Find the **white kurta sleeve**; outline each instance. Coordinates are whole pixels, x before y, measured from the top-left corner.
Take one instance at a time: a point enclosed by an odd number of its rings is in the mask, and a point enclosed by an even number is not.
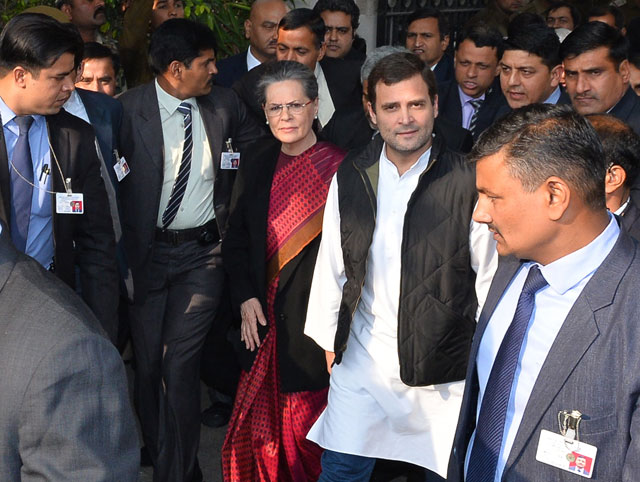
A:
[[[339,310],[342,297],[342,289],[346,280],[340,234],[340,221],[337,176],[333,176],[330,186],[324,212],[322,237],[314,271],[305,325],[304,333],[311,338],[321,347],[327,351],[333,352]]]
[[[498,265],[498,254],[496,248],[496,242],[493,237],[486,224],[478,223],[472,220],[471,222],[469,239],[471,262],[472,267],[476,273],[475,289],[478,302],[478,308],[476,314],[476,320],[478,319],[485,301],[494,275]]]

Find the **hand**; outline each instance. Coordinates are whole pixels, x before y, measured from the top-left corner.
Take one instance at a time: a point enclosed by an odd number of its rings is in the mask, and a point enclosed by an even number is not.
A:
[[[256,297],[246,300],[241,304],[240,309],[242,319],[241,330],[241,341],[244,341],[245,345],[248,350],[253,351],[260,346],[260,342],[257,327],[257,323],[259,323],[263,326],[267,326],[267,321],[264,315],[260,301]]]
[[[335,352],[325,351],[325,355],[326,359],[328,373],[331,375],[332,370],[332,366],[335,358]]]

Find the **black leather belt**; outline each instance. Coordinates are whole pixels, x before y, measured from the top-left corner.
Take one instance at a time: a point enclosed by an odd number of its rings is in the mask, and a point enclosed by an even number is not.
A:
[[[204,225],[193,228],[178,230],[156,228],[155,233],[155,240],[176,246],[191,241],[198,240],[202,245],[214,243],[220,241],[220,236],[215,218]]]

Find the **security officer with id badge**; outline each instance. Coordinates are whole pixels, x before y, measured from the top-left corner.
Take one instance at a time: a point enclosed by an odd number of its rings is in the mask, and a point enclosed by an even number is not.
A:
[[[120,97],[124,110],[121,134],[121,152],[131,171],[120,183],[123,211],[123,234],[134,283],[134,301],[130,311],[131,330],[136,360],[135,398],[145,443],[154,466],[154,481],[202,481],[197,458],[200,428],[200,393],[199,366],[203,343],[219,307],[225,278],[221,257],[220,242],[224,235],[233,184],[242,153],[249,142],[260,140],[261,130],[247,114],[244,105],[231,90],[213,85],[216,45],[213,33],[204,25],[184,19],[171,19],[154,31],[148,55],[156,80],[126,92]]]
[[[607,211],[603,180],[607,170],[603,148],[590,122],[566,105],[531,104],[509,113],[482,134],[469,155],[476,168],[476,186],[479,196],[473,219],[487,225],[495,238],[500,260],[477,325],[471,349],[464,396],[447,480],[468,482],[577,481],[587,478],[600,481],[638,481],[640,470],[640,357],[637,349],[640,342],[640,256],[640,245],[620,227],[619,219]]]
[[[0,135],[0,218],[9,229],[14,247],[32,257],[81,294],[111,339],[115,342],[117,326],[118,279],[115,258],[115,242],[108,202],[90,126],[61,109],[73,91],[76,70],[82,58],[83,43],[76,30],[40,14],[21,14],[5,27],[0,37],[0,116],[3,120]]]

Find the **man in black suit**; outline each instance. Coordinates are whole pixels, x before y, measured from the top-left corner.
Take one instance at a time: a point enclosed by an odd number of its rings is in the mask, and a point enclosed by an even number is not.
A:
[[[560,42],[554,30],[545,26],[531,25],[527,30],[515,32],[505,41],[504,52],[500,62],[500,80],[502,91],[510,108],[514,109],[534,103],[570,103],[570,99],[559,85],[562,73],[562,62],[559,55]]]
[[[640,239],[640,215],[638,191],[632,189],[640,173],[640,137],[624,122],[610,115],[599,114],[586,116],[595,129],[604,147],[606,169],[605,190],[607,208],[612,212],[620,216],[621,226],[627,230],[635,239]]]
[[[133,275],[135,293],[130,315],[131,330],[137,366],[135,391],[144,440],[154,465],[154,481],[202,481],[197,458],[200,428],[199,364],[202,347],[219,305],[224,283],[220,246],[227,220],[232,186],[236,175],[231,148],[241,155],[250,141],[259,139],[261,132],[247,113],[243,104],[231,90],[211,85],[215,67],[215,39],[212,32],[203,25],[183,19],[171,19],[162,24],[152,36],[149,56],[156,81],[128,91],[121,96],[124,112],[121,134],[122,152],[132,170],[120,185],[121,199],[126,208],[122,215],[126,251]]]
[[[630,125],[636,133],[640,133],[640,101],[629,84],[629,69],[627,57],[627,42],[624,36],[616,29],[602,22],[592,22],[576,28],[563,42],[560,50],[564,65],[567,91],[576,110],[583,115],[609,113]]]
[[[446,52],[450,42],[449,25],[447,19],[437,8],[427,7],[415,11],[407,18],[406,48],[421,58],[433,71],[438,84],[453,80],[454,76],[453,58]]]
[[[265,62],[275,59],[278,23],[287,12],[288,8],[282,0],[256,0],[251,7],[249,18],[244,22],[245,37],[250,41],[248,50],[219,61],[217,65],[218,73],[215,78],[216,83],[225,87],[230,87],[248,71]]]
[[[361,145],[360,133],[352,127],[366,122],[360,103],[362,92],[359,76],[360,70],[358,63],[325,57],[325,27],[322,18],[311,9],[299,8],[288,12],[282,19],[278,27],[278,35],[276,60],[293,60],[308,66],[315,73],[319,88],[319,105],[318,122],[320,129],[318,137],[347,149]],[[266,67],[261,66],[249,72],[232,87],[247,105],[256,120],[266,128],[264,112],[257,97],[256,86]]]
[[[467,28],[463,33],[455,54],[455,81],[448,82],[440,85],[438,91],[439,115],[471,131],[474,139],[497,119],[504,111],[506,102],[496,78],[499,72],[498,63],[502,55],[503,45],[502,37],[498,31],[483,24],[474,24]]]
[[[109,214],[109,207],[91,128],[85,123],[61,109],[73,91],[77,68],[82,56],[82,41],[76,30],[41,14],[22,14],[7,25],[0,36],[0,112],[3,124],[0,141],[0,217],[10,228],[11,236],[17,248],[34,258],[79,292],[100,321],[113,341],[116,335],[118,286],[115,256],[114,232]],[[80,201],[83,206],[80,214],[71,214],[71,201]]]
[[[325,39],[326,47],[326,56],[331,58],[342,59],[362,63],[366,56],[366,45],[365,40],[357,36],[356,32],[359,25],[360,10],[354,0],[318,0],[313,9],[317,13],[322,17],[326,28],[326,35]]]

